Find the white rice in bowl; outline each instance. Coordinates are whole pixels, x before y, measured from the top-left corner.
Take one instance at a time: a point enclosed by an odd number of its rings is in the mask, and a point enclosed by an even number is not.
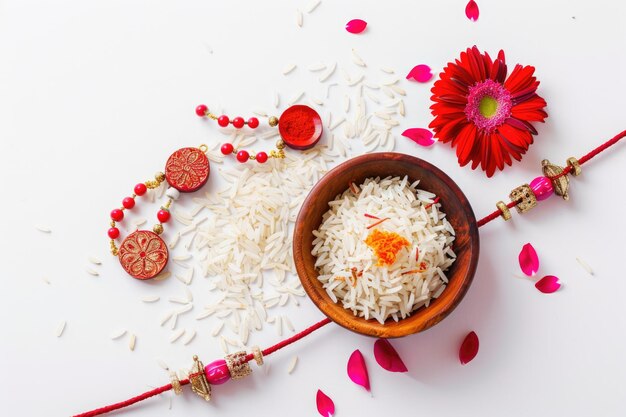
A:
[[[353,185],[329,204],[329,209],[323,216],[322,222],[318,230],[313,231],[314,237],[312,253],[317,259],[315,265],[319,273],[318,278],[334,303],[340,302],[356,316],[378,320],[382,325],[389,317],[396,321],[406,317],[420,307],[427,307],[432,299],[439,297],[446,287],[448,281],[445,272],[457,258],[452,249],[455,233],[435,195],[417,188],[419,181],[410,184],[408,178],[392,177],[367,179],[361,186]],[[394,233],[405,239],[408,244],[398,251],[395,263],[378,265],[379,259],[374,250],[364,241],[376,230],[377,235]]]

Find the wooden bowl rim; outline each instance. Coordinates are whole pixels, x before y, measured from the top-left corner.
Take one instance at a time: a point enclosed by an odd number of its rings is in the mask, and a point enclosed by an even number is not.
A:
[[[466,196],[455,182],[444,172],[430,163],[417,157],[405,154],[393,152],[378,152],[361,155],[350,159],[338,165],[325,174],[313,187],[303,202],[297,217],[294,229],[293,242],[293,254],[297,272],[302,285],[309,297],[321,312],[334,322],[349,330],[368,336],[390,338],[401,337],[426,330],[438,323],[449,315],[463,299],[473,280],[477,268],[480,245],[477,223],[473,210]],[[420,165],[432,173],[447,186],[458,199],[468,224],[468,231],[471,253],[467,270],[460,286],[451,303],[441,311],[432,312],[430,319],[421,324],[417,322],[415,326],[408,325],[412,319],[420,319],[418,315],[414,314],[404,319],[400,319],[398,323],[408,323],[404,326],[385,327],[373,319],[367,320],[354,316],[350,310],[333,310],[327,307],[336,304],[325,294],[327,300],[319,299],[315,290],[313,280],[317,281],[317,276],[311,278],[307,273],[304,263],[302,244],[303,239],[313,236],[303,236],[299,225],[309,213],[312,201],[317,198],[318,192],[329,184],[336,175],[361,164],[369,163],[374,161],[398,161]]]

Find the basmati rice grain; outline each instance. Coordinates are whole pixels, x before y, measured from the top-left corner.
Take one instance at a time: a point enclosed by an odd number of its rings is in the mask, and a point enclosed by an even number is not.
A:
[[[592,276],[596,275],[595,274],[591,267],[584,261],[581,258],[577,257],[576,258],[577,262]]]
[[[290,360],[287,371],[289,375],[290,374],[294,371],[298,361],[298,356],[295,356]]]
[[[65,329],[66,325],[66,321],[61,321],[57,327],[55,334],[56,334],[56,337],[61,337]]]
[[[192,330],[192,332],[186,336],[183,340],[183,345],[187,345],[195,338],[196,334],[196,330]]]
[[[126,329],[122,329],[112,333],[111,334],[109,337],[113,340],[118,339],[126,334]]]
[[[171,342],[169,343],[173,343],[181,337],[185,333],[185,329],[179,329],[179,330],[174,332],[170,337],[169,341]]]
[[[312,13],[319,5],[321,2],[321,0],[312,0],[305,9],[308,14]]]
[[[297,66],[294,64],[288,64],[288,65],[284,67],[283,72],[282,70],[283,75],[286,75],[290,73],[294,70],[295,70]]]

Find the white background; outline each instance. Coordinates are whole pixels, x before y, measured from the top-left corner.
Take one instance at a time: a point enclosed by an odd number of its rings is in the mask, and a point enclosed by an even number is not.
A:
[[[168,380],[156,357],[175,367],[187,367],[194,352],[207,362],[223,355],[209,334],[212,321],[197,322],[187,316],[182,325],[199,331],[189,346],[168,343],[170,331],[157,325],[170,296],[183,294],[183,284],[174,279],[150,284],[128,278],[108,253],[107,214],[140,180],[157,171],[174,148],[224,140],[215,125],[201,122],[192,111],[202,101],[231,115],[248,115],[256,108],[271,109],[274,91],[286,99],[300,90],[321,95],[324,89],[305,68],[314,61],[334,62],[354,71],[349,50],[356,47],[373,75],[381,65],[396,68],[401,78],[416,64],[427,63],[436,71],[474,43],[494,55],[503,48],[511,69],[514,62],[535,65],[550,116],[524,160],[487,180],[483,173],[457,167],[454,151],[442,145],[422,149],[398,135],[404,128],[428,126],[429,86],[405,81],[407,117],[397,130],[399,151],[419,156],[441,167],[464,189],[478,217],[485,215],[516,186],[540,175],[540,160],[547,157],[561,164],[568,156],[579,156],[626,127],[624,96],[626,92],[626,3],[618,1],[480,1],[481,17],[475,24],[464,16],[465,0],[421,1],[325,1],[297,27],[294,11],[308,1],[66,1],[0,0],[0,173],[2,178],[0,314],[0,414],[64,416],[127,398]],[[393,342],[411,371],[404,375],[387,373],[373,361],[373,340],[332,325],[269,359],[271,371],[216,388],[211,405],[190,394],[174,398],[171,411],[166,397],[152,399],[118,415],[315,416],[315,392],[319,387],[335,400],[338,415],[526,416],[530,415],[619,416],[626,410],[626,303],[624,184],[625,143],[584,166],[582,177],[574,179],[569,203],[555,197],[510,222],[497,221],[481,229],[481,258],[474,283],[464,301],[448,319],[427,332]],[[554,295],[539,294],[532,281],[518,277],[517,254],[524,243],[532,241],[541,259],[540,275],[557,274],[565,285]],[[373,397],[348,380],[345,370],[347,357],[357,347],[365,354],[370,373]],[[474,362],[460,366],[456,351],[469,330],[478,332],[481,349]],[[300,307],[288,310],[297,329],[304,328],[323,316],[306,298]],[[109,334],[123,327],[138,335],[134,353],[127,348],[127,340],[111,341]],[[353,17],[369,21],[367,32],[355,37],[342,28]],[[251,343],[265,346],[280,340],[273,327],[252,336]],[[98,278],[87,274],[88,255],[105,259]],[[201,301],[209,281],[197,275],[190,288]],[[341,111],[342,95],[333,96],[319,112]],[[162,295],[161,302],[147,305],[139,300],[146,293]],[[596,270],[593,278],[577,264],[578,255]],[[220,177],[214,173],[204,191],[217,190]],[[55,338],[55,330],[61,320],[68,320],[63,337]],[[300,66],[285,78],[280,72],[291,61]],[[290,376],[286,369],[294,354],[301,360]],[[152,225],[156,204],[143,212]],[[36,231],[35,224],[51,227],[51,235]]]

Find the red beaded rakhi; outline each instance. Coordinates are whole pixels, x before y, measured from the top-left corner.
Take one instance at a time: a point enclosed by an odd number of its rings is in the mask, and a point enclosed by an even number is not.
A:
[[[285,158],[284,151],[285,146],[298,150],[305,150],[315,146],[321,137],[323,129],[321,118],[315,110],[305,105],[293,105],[286,109],[279,117],[272,116],[267,119],[270,127],[277,127],[281,138],[276,145],[276,150],[270,151],[269,155],[265,152],[251,153],[247,150],[237,149],[230,143],[226,143],[221,146],[221,152],[225,155],[234,154],[239,162],[244,163],[250,160],[255,160],[260,163],[265,163],[270,158]],[[237,129],[242,129],[246,125],[253,130],[260,126],[259,120],[253,116],[246,121],[241,117],[236,117],[232,119],[225,115],[218,116],[210,112],[206,105],[202,104],[196,107],[196,114],[200,117],[205,117],[217,121],[219,126],[224,127],[231,125]]]
[[[198,148],[188,147],[177,150],[168,159],[165,166],[165,173],[159,172],[155,175],[155,179],[137,184],[132,195],[122,200],[122,207],[113,209],[110,214],[111,221],[108,233],[110,240],[111,253],[119,258],[120,263],[125,271],[134,278],[145,280],[153,278],[161,272],[168,262],[169,254],[166,244],[159,235],[163,232],[163,226],[170,218],[170,207],[174,200],[178,199],[180,193],[187,193],[196,191],[207,182],[210,171],[209,161],[205,153],[208,149],[204,144]],[[157,213],[158,223],[154,225],[153,230],[136,230],[126,237],[118,248],[115,240],[120,236],[120,231],[115,225],[124,219],[124,211],[134,208],[136,197],[144,195],[148,189],[153,189],[161,185],[165,180],[169,185],[166,194],[168,200]]]

